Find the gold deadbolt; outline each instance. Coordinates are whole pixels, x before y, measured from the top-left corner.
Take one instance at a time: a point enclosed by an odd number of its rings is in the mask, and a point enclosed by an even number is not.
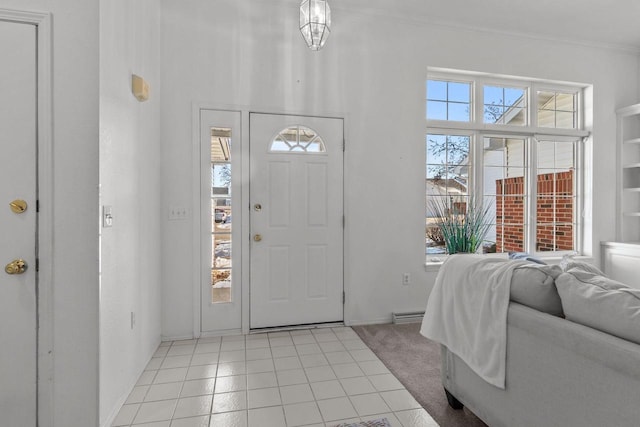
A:
[[[262,240],[262,236],[260,234],[256,234],[255,236],[254,234],[253,240],[256,242],[260,242]]]
[[[13,212],[17,214],[21,214],[27,210],[27,205],[26,201],[18,199],[16,200],[15,200],[10,203],[10,207]]]
[[[17,259],[6,265],[5,270],[6,273],[12,275],[19,274],[23,274],[27,269],[27,264],[24,260],[20,259]]]

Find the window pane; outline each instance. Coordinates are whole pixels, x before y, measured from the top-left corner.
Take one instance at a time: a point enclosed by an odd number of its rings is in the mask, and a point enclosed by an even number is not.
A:
[[[469,157],[470,141],[470,137],[466,136],[455,136],[451,135],[446,137],[447,149],[447,162],[451,165],[459,165],[468,163]]]
[[[556,93],[556,111],[574,112],[576,109],[575,102],[576,98],[575,94],[571,93]]]
[[[212,291],[212,303],[220,303],[231,302],[231,291],[232,279],[231,270],[226,270],[212,269],[211,275]]]
[[[511,88],[504,88],[504,104],[507,106],[514,106],[522,103],[524,99],[525,92],[523,89]]]
[[[484,123],[512,125],[525,125],[527,113],[526,96],[526,90],[521,88],[504,87],[496,86],[484,86]]]
[[[447,103],[438,101],[427,101],[427,118],[435,120],[447,120]]]
[[[540,252],[571,250],[575,249],[574,248],[573,240],[574,224],[560,224],[538,223],[536,229],[536,250]]]
[[[458,215],[466,210],[470,184],[469,181],[471,165],[470,158],[471,148],[471,137],[466,135],[454,135],[428,134],[426,138],[427,173],[426,184],[426,215],[425,230],[426,252],[429,254],[446,253],[444,238],[438,226],[439,220],[445,215]]]
[[[447,198],[436,195],[429,195],[429,189],[427,186],[427,195],[426,230],[426,254],[442,254],[446,253],[446,247],[443,235],[438,225],[438,220],[441,218],[437,206],[444,206],[446,202]]]
[[[576,202],[574,181],[576,142],[539,141],[538,146],[538,160],[536,214],[537,219],[536,230],[536,250],[541,251],[551,251],[574,250],[574,231],[576,226],[575,211]]]
[[[526,124],[526,109],[517,107],[512,107],[510,111],[505,115],[505,124],[515,125],[522,126]]]
[[[231,261],[231,234],[214,234],[212,241],[212,260],[214,268],[229,268],[232,266]]]
[[[455,103],[448,103],[448,120],[457,121],[461,121],[466,122],[470,121],[470,115],[469,104]]]
[[[427,80],[427,100],[434,100],[447,101],[447,82],[443,81],[435,80]]]
[[[556,114],[556,127],[559,128],[572,129],[576,127],[575,120],[575,114],[572,112],[567,112],[557,111]]]
[[[231,194],[231,180],[232,176],[231,165],[231,129],[225,128],[211,128],[211,135],[211,263],[211,302],[216,303],[231,302],[232,289],[231,274],[232,260],[231,245],[232,241],[231,234],[232,203]],[[286,145],[284,141],[279,142]]]
[[[448,101],[467,103],[467,105],[470,101],[470,92],[471,86],[469,83],[465,83],[449,82],[448,85]]]
[[[463,190],[466,192],[466,182],[469,175],[469,160],[470,140],[470,136],[428,134],[427,137],[426,157],[427,167],[427,179],[436,180],[444,180],[444,182],[438,182],[437,187],[446,191],[447,188],[457,188],[454,192],[459,193]]]
[[[577,118],[577,95],[572,93],[549,91],[538,91],[538,110],[537,115],[538,125],[542,127],[575,129],[578,127]]]
[[[495,195],[492,199],[495,221],[495,225],[492,231],[493,235],[487,239],[495,242],[495,252],[522,251],[525,247],[525,211],[527,195],[526,180],[526,168],[524,164],[526,140],[522,138],[512,138],[484,137],[483,159],[485,163],[483,170],[484,193]]]
[[[503,105],[503,88],[494,86],[484,86],[483,91],[484,89],[484,105]]]
[[[505,110],[504,106],[494,105],[484,105],[484,123],[502,123],[502,120]]]
[[[434,80],[427,80],[427,102],[426,107],[428,120],[445,120],[469,122],[471,115],[471,83]]]

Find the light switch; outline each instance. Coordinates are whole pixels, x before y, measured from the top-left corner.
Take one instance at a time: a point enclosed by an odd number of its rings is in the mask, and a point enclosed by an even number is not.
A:
[[[104,206],[103,207],[103,228],[108,228],[113,226],[112,206],[108,206],[106,205]]]

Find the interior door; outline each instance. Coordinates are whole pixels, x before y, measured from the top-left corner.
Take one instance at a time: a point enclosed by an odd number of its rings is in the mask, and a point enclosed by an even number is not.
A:
[[[250,328],[258,328],[343,321],[343,119],[251,113],[250,118],[250,228],[251,232],[250,277]]]
[[[36,400],[37,389],[36,382],[37,355],[36,314],[37,303],[35,258],[37,229],[36,224],[36,116],[36,26],[0,20],[0,56],[4,65],[0,67],[0,145],[2,152],[0,159],[0,263],[0,338],[0,424],[8,426],[36,426],[37,405]]]

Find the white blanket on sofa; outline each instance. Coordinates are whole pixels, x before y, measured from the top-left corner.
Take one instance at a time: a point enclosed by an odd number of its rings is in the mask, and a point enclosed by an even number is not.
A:
[[[512,271],[527,262],[477,255],[465,254],[450,256],[440,269],[433,289],[429,297],[421,329],[421,334],[444,345],[452,352],[457,355],[484,380],[501,389],[505,388],[507,317]]]

